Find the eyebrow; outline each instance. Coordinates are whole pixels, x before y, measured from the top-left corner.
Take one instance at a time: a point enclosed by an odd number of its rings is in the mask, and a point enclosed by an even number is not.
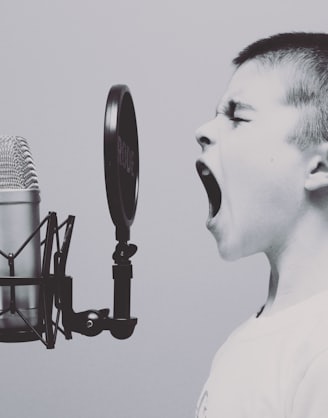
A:
[[[216,116],[220,113],[222,112],[222,110],[220,111],[221,108],[223,108],[223,112],[230,114],[236,112],[234,111],[239,111],[246,110],[255,111],[255,109],[252,105],[231,99],[225,104],[221,107],[221,106],[217,108],[215,112]]]

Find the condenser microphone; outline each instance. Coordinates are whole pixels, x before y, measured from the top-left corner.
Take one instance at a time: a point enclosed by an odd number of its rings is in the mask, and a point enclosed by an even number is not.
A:
[[[104,166],[105,182],[109,211],[116,229],[115,237],[118,242],[113,254],[114,304],[113,315],[109,316],[110,309],[92,309],[79,312],[75,312],[72,305],[73,278],[66,274],[66,265],[75,217],[71,215],[59,225],[56,212],[50,212],[41,222],[39,213],[40,193],[36,171],[29,147],[25,139],[17,136],[0,136],[0,342],[18,342],[39,340],[49,349],[54,348],[57,336],[60,331],[67,339],[72,339],[72,331],[88,336],[95,336],[108,329],[115,338],[124,339],[131,337],[138,320],[130,315],[130,306],[131,280],[133,276],[131,257],[137,252],[137,246],[130,242],[130,229],[135,217],[138,196],[139,176],[139,153],[136,117],[131,93],[126,85],[115,85],[110,89],[106,104],[104,134]],[[40,230],[46,224],[45,238],[40,240]]]
[[[40,196],[37,174],[28,144],[24,138],[17,136],[0,136],[0,276],[13,280],[13,283],[18,284],[20,276],[26,278],[41,278],[41,263],[40,234],[37,230],[40,222],[39,208]],[[36,339],[35,335],[28,331],[32,327],[37,328],[39,321],[39,288],[36,284],[24,286],[16,285],[14,286],[0,286],[0,341],[6,341],[6,337],[11,331],[16,333],[16,341],[20,340],[19,335],[21,334],[21,340]],[[26,243],[27,239],[36,231],[33,238]]]

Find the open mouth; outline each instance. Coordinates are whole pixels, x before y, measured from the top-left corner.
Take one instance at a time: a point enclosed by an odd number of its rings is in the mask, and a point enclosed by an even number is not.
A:
[[[196,161],[196,168],[202,182],[206,190],[208,196],[209,202],[209,211],[211,217],[215,217],[219,210],[221,205],[221,190],[214,176],[208,167],[201,161]]]

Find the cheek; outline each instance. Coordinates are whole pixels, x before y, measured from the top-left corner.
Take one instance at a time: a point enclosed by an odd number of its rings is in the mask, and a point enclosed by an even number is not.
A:
[[[271,212],[275,210],[279,212],[281,207],[286,211],[290,212],[297,207],[298,200],[303,189],[302,171],[300,171],[300,159],[296,151],[287,145],[280,147],[263,147],[263,141],[261,147],[251,146],[249,140],[247,146],[242,144],[237,147],[232,144],[223,144],[221,151],[221,158],[222,176],[224,180],[224,187],[226,192],[228,205],[232,214],[236,214],[244,211],[248,217],[265,216],[268,211]]]
[[[270,156],[267,152],[255,147],[248,141],[241,142],[241,140],[237,146],[237,141],[230,141],[232,142],[222,144],[220,155],[221,157],[222,177],[224,181],[224,186],[228,194],[234,196],[238,193],[238,196],[249,196],[251,191],[255,193],[257,188],[261,189],[264,181],[264,177],[268,176],[271,169]]]

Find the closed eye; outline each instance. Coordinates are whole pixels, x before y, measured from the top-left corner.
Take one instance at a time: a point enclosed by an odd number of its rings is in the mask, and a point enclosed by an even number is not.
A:
[[[246,123],[250,122],[250,119],[242,118],[234,115],[237,112],[242,110],[238,109],[241,107],[243,110],[244,105],[242,105],[238,102],[236,102],[232,100],[231,100],[223,107],[222,111],[218,111],[217,114],[222,114],[225,116],[236,125],[243,122]]]
[[[231,121],[236,122],[234,123],[245,122],[250,122],[250,119],[240,118],[241,117],[236,117],[232,114],[229,112],[224,111],[222,112],[218,112],[217,111],[216,116],[220,115],[224,115],[226,117]]]
[[[229,117],[230,120],[236,123],[245,122],[250,122],[250,120],[241,118],[239,117]]]

